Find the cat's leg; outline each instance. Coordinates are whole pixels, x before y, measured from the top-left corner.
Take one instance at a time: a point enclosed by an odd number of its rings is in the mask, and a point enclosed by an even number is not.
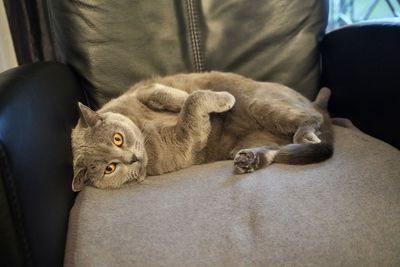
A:
[[[209,114],[215,112],[219,113],[227,111],[232,108],[235,102],[234,96],[227,92],[217,92],[206,90],[200,90],[194,92],[188,96],[187,100],[184,103],[179,115],[175,129],[176,139],[183,143],[187,148],[191,148],[197,151],[203,149],[207,142],[211,129],[210,119]]]
[[[253,148],[243,149],[237,152],[234,161],[234,169],[235,173],[239,174],[248,173],[252,172],[258,169],[266,167],[274,162],[274,159],[279,150],[280,147],[276,145],[265,146],[257,147]]]
[[[273,132],[293,139],[285,144],[279,142],[279,146],[273,146],[269,145],[252,148],[243,149],[237,152],[234,159],[234,167],[236,173],[243,173],[250,172],[268,166],[274,162],[278,163],[293,164],[306,164],[320,162],[332,156],[333,152],[333,134],[329,116],[326,110],[326,103],[329,98],[330,91],[326,89],[320,91],[316,101],[312,104],[315,108],[308,106],[304,100],[302,105],[286,103],[283,102],[275,106],[280,108],[272,109],[266,105],[253,105],[252,108],[256,108],[258,112],[253,112],[258,123],[267,130],[270,126]]]
[[[290,138],[283,136],[279,136],[269,132],[265,131],[255,130],[240,138],[236,141],[234,146],[228,155],[227,159],[234,159],[237,154],[240,150],[251,148],[261,147],[265,146],[278,148],[281,145],[287,144],[291,142]]]
[[[277,134],[291,136],[293,143],[307,143],[316,144],[322,142],[318,136],[319,134],[319,129],[324,120],[323,115],[316,110],[306,106],[304,107],[294,105],[289,105],[287,104],[279,106],[272,110],[268,105],[263,106],[261,100],[257,104],[252,106],[253,109],[257,108],[257,112],[253,112],[252,115],[260,126],[273,131]]]
[[[283,142],[269,142],[269,140],[263,143],[259,142],[260,146],[247,146],[247,148],[239,150],[235,155],[234,160],[234,171],[239,174],[252,172],[255,170],[263,168],[268,166],[274,162],[293,164],[305,164],[320,161],[319,158],[324,159],[330,150],[330,146],[326,144],[318,145],[321,143],[321,139],[317,136],[321,134],[320,127],[323,120],[318,117],[311,117],[307,120],[304,120],[297,129],[293,137],[293,141],[287,140],[285,145]]]
[[[171,87],[162,84],[154,83],[137,91],[137,97],[139,100],[150,108],[154,110],[177,112],[179,112],[189,95],[187,92]]]
[[[244,136],[238,140],[228,156],[229,159],[234,159],[234,171],[239,174],[251,172],[257,169],[270,165],[273,161],[273,154],[279,149],[281,144],[286,144],[290,142],[290,138],[286,138],[282,136],[278,136],[272,133],[266,131],[262,131],[258,130],[250,133]]]
[[[308,122],[298,128],[294,138],[296,143],[290,143],[286,144],[261,146],[259,147],[243,149],[237,152],[234,159],[234,171],[239,174],[251,172],[258,169],[265,167],[275,162],[277,163],[294,164],[307,164],[320,162],[327,159],[333,155],[333,135],[329,118],[326,114],[322,124],[318,123],[318,127]]]
[[[315,100],[311,105],[317,110],[319,110],[319,113],[312,112],[307,116],[302,118],[298,127],[293,137],[293,143],[298,144],[318,144],[322,142],[320,138],[318,137],[321,133],[320,129],[325,119],[329,125],[329,117],[327,109],[328,104],[331,94],[330,88],[323,87],[319,92]]]

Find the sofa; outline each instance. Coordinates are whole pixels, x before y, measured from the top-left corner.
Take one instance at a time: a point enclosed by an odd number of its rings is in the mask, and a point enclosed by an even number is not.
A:
[[[61,57],[59,62],[41,62],[20,66],[0,74],[0,230],[1,266],[377,266],[400,266],[400,128],[398,123],[400,91],[399,61],[400,21],[395,19],[360,23],[325,33],[329,1],[308,0],[228,1],[88,1],[53,0],[47,2],[53,43]],[[78,118],[78,100],[95,109],[127,90],[134,83],[150,77],[185,72],[202,72],[211,70],[235,72],[257,80],[280,82],[313,99],[321,86],[328,86],[333,91],[329,107],[332,117],[343,117],[351,120],[334,120],[335,150],[332,158],[321,163],[299,166],[276,164],[251,174],[233,175],[231,161],[223,161],[200,165],[164,175],[149,177],[140,184],[129,184],[118,190],[100,190],[89,186],[77,194],[71,191],[72,171],[70,133]]]

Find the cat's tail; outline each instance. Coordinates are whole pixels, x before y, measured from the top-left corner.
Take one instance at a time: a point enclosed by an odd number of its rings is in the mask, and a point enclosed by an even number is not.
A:
[[[320,162],[325,160],[329,158],[333,155],[333,137],[332,128],[329,121],[329,116],[320,128],[320,132],[317,137],[322,141],[319,143],[305,143],[291,144],[280,147],[277,151],[273,161],[277,163],[294,164],[307,164]]]
[[[327,109],[329,98],[331,94],[330,90],[324,86],[320,91],[313,104],[323,116],[323,122],[318,130],[317,135],[321,142],[317,143],[307,143],[291,144],[283,146],[278,150],[273,161],[277,163],[294,164],[307,164],[320,162],[329,158],[333,155],[334,147],[333,149],[334,136],[330,118]]]

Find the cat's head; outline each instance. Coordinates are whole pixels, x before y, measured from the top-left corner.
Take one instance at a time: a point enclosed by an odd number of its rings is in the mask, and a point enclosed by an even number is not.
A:
[[[147,155],[145,149],[143,136],[137,126],[128,118],[118,113],[108,112],[99,114],[79,102],[80,118],[71,135],[73,158],[73,166],[74,176],[72,186],[73,191],[79,191],[83,189],[85,185],[91,185],[98,188],[117,188],[130,181],[142,181],[146,175]]]

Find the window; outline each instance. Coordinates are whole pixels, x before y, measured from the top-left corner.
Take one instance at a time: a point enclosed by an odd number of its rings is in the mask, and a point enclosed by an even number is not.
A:
[[[329,21],[327,31],[350,24],[366,20],[383,18],[396,17],[400,17],[400,0],[330,0],[330,8]]]

